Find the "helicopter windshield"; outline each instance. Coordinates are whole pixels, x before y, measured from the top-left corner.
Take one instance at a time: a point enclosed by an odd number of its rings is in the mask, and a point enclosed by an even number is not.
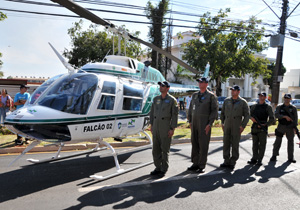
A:
[[[58,75],[44,82],[41,86],[36,89],[30,98],[29,103],[29,104],[33,104],[46,89],[57,79],[61,77],[64,74],[59,74],[61,75]]]
[[[86,114],[91,102],[95,92],[98,82],[97,76],[90,74],[84,74],[76,73],[78,74],[69,75],[59,81],[55,84],[44,94],[39,98],[37,102],[39,105],[48,107],[57,110],[73,114]]]

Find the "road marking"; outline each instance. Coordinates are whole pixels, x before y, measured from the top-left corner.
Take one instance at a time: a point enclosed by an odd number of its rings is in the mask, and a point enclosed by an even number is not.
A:
[[[208,173],[200,174],[196,174],[194,173],[190,174],[182,175],[171,177],[165,177],[158,179],[152,180],[154,179],[149,180],[139,181],[130,182],[114,185],[106,185],[89,187],[79,188],[78,191],[81,192],[89,192],[97,190],[103,190],[119,188],[136,186],[143,185],[151,184],[156,183],[174,181],[181,180],[194,178],[202,176],[211,176],[213,175],[225,173],[225,171],[221,170],[219,171],[213,171]]]

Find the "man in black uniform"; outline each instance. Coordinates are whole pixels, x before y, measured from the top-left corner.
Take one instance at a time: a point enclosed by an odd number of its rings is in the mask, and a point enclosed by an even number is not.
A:
[[[279,150],[281,146],[282,140],[283,135],[285,134],[288,141],[288,161],[296,164],[296,160],[294,158],[294,137],[295,131],[294,127],[298,125],[298,118],[297,111],[296,107],[290,104],[291,98],[291,94],[285,94],[284,97],[284,103],[276,107],[275,115],[276,119],[277,117],[279,122],[277,129],[275,131],[276,139],[273,145],[273,154],[270,160],[271,161],[276,161],[276,156],[280,155],[279,154]]]
[[[250,111],[251,119],[253,122],[251,129],[252,138],[253,142],[252,151],[253,151],[253,155],[250,161],[248,161],[248,164],[253,164],[262,165],[262,160],[264,156],[266,147],[267,136],[268,126],[272,125],[272,124],[274,120],[274,116],[273,111],[271,106],[265,102],[267,94],[264,92],[258,94],[259,98],[259,99],[258,103],[252,106]]]

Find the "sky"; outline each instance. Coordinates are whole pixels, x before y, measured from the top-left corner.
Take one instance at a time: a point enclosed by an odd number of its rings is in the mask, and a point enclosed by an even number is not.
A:
[[[0,0],[0,10],[9,17],[0,23],[0,52],[4,55],[0,59],[4,63],[1,69],[4,73],[4,79],[9,76],[46,77],[52,77],[58,74],[67,72],[48,44],[49,41],[61,54],[66,48],[71,49],[70,39],[67,33],[68,29],[72,27],[73,23],[79,21],[79,18],[74,18],[47,16],[4,11],[3,9],[11,9],[29,11],[74,15],[73,13],[62,7],[55,7],[27,4],[4,0]],[[190,0],[186,1],[180,0],[170,0],[170,6],[173,11],[178,11],[193,14],[201,15],[209,11],[212,15],[216,14],[219,9],[232,8],[228,18],[237,19],[247,19],[253,15],[269,24],[277,25],[278,26],[267,27],[275,34],[278,28],[279,20],[265,4],[262,0]],[[300,42],[287,39],[285,39],[283,63],[288,69],[300,69]],[[144,24],[131,23],[127,23],[116,21],[110,21],[116,25],[124,25],[131,31],[141,31],[139,38],[147,41],[148,25]],[[144,14],[144,11],[140,9],[131,9],[112,6],[97,5],[78,3],[84,7],[133,13]],[[116,19],[135,20],[149,22],[145,17],[141,17],[124,15],[105,12],[93,12],[97,15],[105,19]],[[298,31],[300,37],[300,28],[295,28],[299,25],[300,17],[300,5],[287,20],[288,30],[292,29]],[[279,17],[281,16],[281,0],[265,0]],[[172,14],[173,18],[188,20],[198,21],[200,17]],[[125,3],[145,7],[148,0],[127,0]],[[270,48],[263,52],[270,58],[276,58],[277,48]],[[196,29],[173,27],[173,35],[182,32]],[[173,24],[192,26],[196,26],[197,24],[178,21],[174,21]],[[290,13],[300,0],[289,0],[290,4]],[[123,0],[110,0],[102,1],[98,2],[124,3]],[[86,28],[92,23],[84,19],[84,27]],[[39,2],[56,4],[47,0],[33,0]],[[159,0],[151,0],[152,4],[156,5]],[[104,27],[100,26],[99,29],[104,31]],[[264,39],[269,42],[269,37]]]

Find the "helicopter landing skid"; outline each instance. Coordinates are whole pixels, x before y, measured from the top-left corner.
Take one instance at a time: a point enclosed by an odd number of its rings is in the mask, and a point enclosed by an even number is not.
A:
[[[65,143],[60,143],[60,144],[59,148],[57,152],[53,157],[46,159],[42,160],[34,159],[27,159],[27,161],[28,161],[35,164],[42,163],[44,163],[56,161],[66,159],[83,155],[86,155],[101,151],[107,149],[107,147],[98,147],[100,146],[100,142],[99,142],[96,147],[92,149],[87,151],[81,152],[71,155],[60,157],[60,153],[64,144]]]
[[[118,159],[117,155],[123,154],[140,150],[147,149],[152,147],[152,140],[150,136],[144,131],[141,131],[147,136],[145,137],[149,140],[150,144],[143,146],[126,150],[121,151],[117,153],[114,149],[110,144],[106,142],[101,139],[100,140],[99,142],[101,142],[107,146],[112,151],[112,155],[114,158],[115,163],[117,172],[106,176],[95,175],[91,175],[90,178],[97,180],[101,180],[101,181],[109,179],[134,170],[144,167],[153,163],[153,161],[151,161],[146,163],[140,164],[134,167],[132,167],[128,169],[121,169]]]

